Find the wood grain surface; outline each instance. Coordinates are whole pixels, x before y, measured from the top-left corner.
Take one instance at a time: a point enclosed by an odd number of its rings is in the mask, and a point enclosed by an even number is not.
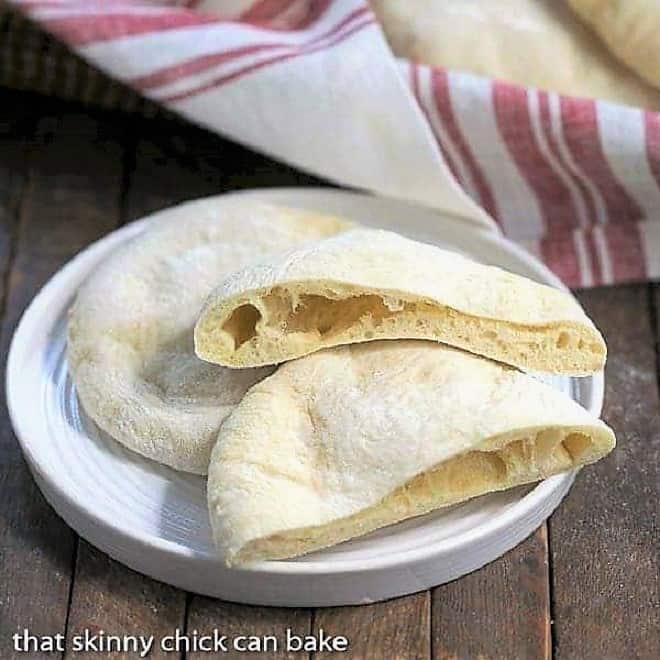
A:
[[[10,636],[27,626],[33,633],[74,635],[86,628],[113,634],[171,634],[175,631],[204,634],[216,628],[229,635],[275,635],[282,640],[288,628],[298,635],[325,633],[349,638],[349,651],[336,657],[375,659],[579,659],[660,658],[657,629],[658,609],[658,354],[660,293],[648,284],[584,291],[579,296],[605,335],[610,349],[604,417],[616,430],[620,445],[609,458],[583,471],[557,513],[531,537],[498,560],[457,581],[410,596],[367,606],[311,609],[259,608],[224,602],[187,593],[135,573],[83,542],[48,508],[27,470],[3,407],[0,430],[0,658],[57,657],[52,655],[13,653]],[[151,120],[104,112],[0,89],[0,294],[2,317],[0,348],[4,357],[21,312],[47,278],[80,249],[121,224],[179,201],[239,188],[323,184],[316,179],[178,120],[159,117]],[[180,654],[184,657],[328,658],[328,653],[271,654]],[[86,657],[69,651],[63,657]]]
[[[87,244],[116,227],[116,199],[121,170],[117,165],[119,129],[110,123],[102,130],[97,120],[75,112],[60,115],[54,107],[45,104],[26,137],[26,181],[14,214],[4,215],[3,220],[8,222],[15,216],[1,343],[3,355],[7,352],[10,338],[22,311],[50,275]],[[26,627],[36,634],[65,634],[77,537],[47,505],[29,474],[12,434],[10,425],[3,408],[2,433],[2,505],[3,544],[0,583],[4,586],[0,630],[5,644],[0,657],[19,657],[8,648],[9,635]],[[20,126],[25,108],[18,105],[12,126]],[[99,160],[95,153],[108,154]]]
[[[321,628],[330,635],[345,635],[349,640],[352,657],[373,659],[388,658],[400,660],[419,660],[430,657],[430,592],[422,592],[417,594],[368,605],[319,609],[315,612],[313,629],[317,635]],[[317,656],[326,659],[333,655],[329,653]]]
[[[646,286],[635,285],[595,289],[580,293],[579,298],[606,337],[608,348],[604,418],[617,432],[617,447],[612,454],[593,466],[582,471],[565,502],[550,519],[550,537],[552,554],[556,657],[563,660],[611,660],[659,657],[660,603],[658,591],[658,507],[660,419],[658,415],[656,328],[652,327],[653,301]]]
[[[0,586],[1,593],[0,616],[0,657],[14,658],[10,636],[26,627],[38,634],[64,633],[71,576],[71,561],[75,539],[74,534],[62,523],[45,502],[30,475],[14,438],[7,412],[3,405],[0,421]],[[2,327],[0,333],[0,349],[4,365],[12,334],[22,311],[41,284],[59,264],[53,263],[49,268],[40,263],[29,266],[25,253],[28,248],[30,228],[38,229],[35,205],[25,203],[29,190],[38,187],[39,177],[36,171],[30,172],[30,156],[36,150],[33,144],[37,121],[33,113],[23,111],[20,100],[14,97],[0,103],[0,213],[2,248],[0,255],[2,271]],[[35,653],[33,657],[46,657]],[[0,386],[4,389],[4,377]]]
[[[545,659],[551,656],[550,614],[550,596],[547,533],[544,525],[530,537],[498,560],[462,578],[432,590],[432,658],[439,660],[451,660],[458,658],[498,659],[503,658]]]

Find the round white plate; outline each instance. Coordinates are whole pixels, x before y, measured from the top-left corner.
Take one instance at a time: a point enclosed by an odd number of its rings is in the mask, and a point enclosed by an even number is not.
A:
[[[296,560],[258,563],[245,569],[227,569],[213,548],[208,521],[203,478],[178,472],[134,454],[100,431],[81,409],[67,371],[65,356],[66,312],[79,285],[100,260],[120,244],[144,230],[146,220],[140,220],[110,234],[80,253],[47,283],[24,314],[12,341],[7,368],[7,399],[13,425],[36,480],[50,504],[81,536],[130,568],[187,590],[240,602],[286,606],[322,606],[371,602],[421,590],[456,578],[498,557],[530,534],[552,512],[570,488],[574,474],[558,475],[537,485],[486,496],[387,528],[367,536]],[[392,229],[416,238],[466,253],[474,258],[561,288],[561,283],[544,266],[516,246],[487,231],[427,209],[387,199],[329,189],[270,189],[237,193],[233,195],[334,212],[366,224]],[[596,415],[600,413],[604,381],[601,374],[585,379],[556,378],[551,381]]]

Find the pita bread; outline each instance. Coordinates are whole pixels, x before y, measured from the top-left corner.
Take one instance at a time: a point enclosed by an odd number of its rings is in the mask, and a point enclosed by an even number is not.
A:
[[[386,231],[364,229],[350,231],[232,274],[210,296],[195,327],[195,350],[202,359],[227,366],[250,367],[278,363],[331,346],[382,339],[412,338],[438,340],[520,368],[576,375],[586,375],[602,368],[607,352],[602,337],[574,299],[566,293],[494,267],[481,265],[457,254]]]
[[[564,394],[510,367],[438,344],[411,340],[348,346],[327,350],[284,365],[273,375],[253,387],[222,426],[209,466],[208,500],[214,539],[228,564],[291,557],[326,547],[390,524],[486,493],[536,481],[598,460],[615,446],[613,431]]]
[[[660,89],[660,2],[656,0],[567,0],[568,3],[585,22],[592,27],[614,55],[626,64],[655,88]]]
[[[231,199],[213,198],[188,203],[153,215],[147,229],[128,244],[114,252],[81,287],[70,313],[68,328],[68,364],[81,404],[97,425],[127,447],[147,457],[184,471],[204,474],[220,424],[252,384],[271,373],[272,369],[233,371],[200,361],[193,352],[192,329],[204,300],[215,284],[229,273],[256,260],[347,228],[345,221],[306,212]]]
[[[570,95],[591,97],[653,109],[660,109],[660,92],[647,84],[615,58],[598,38],[576,18],[572,11],[560,0],[386,0],[371,0],[393,51],[398,55],[434,66],[464,71]],[[638,5],[640,0],[621,0],[620,5]],[[656,57],[648,60],[648,66],[657,71]],[[596,0],[587,0],[586,4],[595,4]],[[631,9],[627,11],[632,16],[636,10]]]

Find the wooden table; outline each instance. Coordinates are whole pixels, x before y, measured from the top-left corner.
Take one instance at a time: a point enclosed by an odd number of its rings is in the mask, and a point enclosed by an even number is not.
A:
[[[287,626],[302,634],[320,629],[349,637],[351,658],[555,658],[587,660],[659,658],[658,611],[658,322],[659,288],[649,283],[581,291],[578,296],[605,335],[610,349],[604,417],[617,431],[619,446],[611,456],[583,472],[559,510],[535,534],[500,559],[460,580],[425,592],[369,606],[316,609],[284,609],[243,606],[189,594],[134,573],[88,545],[63,523],[45,502],[29,474],[3,408],[0,445],[0,658],[27,657],[12,651],[11,634],[26,627],[33,633],[72,635],[84,628],[122,634],[167,634],[176,629],[206,631],[214,627],[238,634],[282,634]],[[322,184],[309,176],[172,118],[146,119],[98,111],[22,93],[0,91],[0,281],[2,321],[1,342],[5,353],[20,314],[40,287],[62,264],[92,241],[128,221],[181,200],[238,188]]]

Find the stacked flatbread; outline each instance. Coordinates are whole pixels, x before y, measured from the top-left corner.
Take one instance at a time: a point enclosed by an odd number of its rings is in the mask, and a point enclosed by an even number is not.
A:
[[[652,109],[660,109],[660,41],[657,36],[660,25],[660,4],[655,0],[371,0],[393,51],[398,55],[430,65],[469,72],[570,95],[592,97]]]
[[[602,336],[570,295],[465,257],[385,231],[360,228],[343,220],[307,212],[218,199],[193,203],[159,214],[139,237],[111,257],[82,288],[70,314],[68,352],[71,370],[82,405],[99,426],[133,450],[179,469],[208,474],[208,504],[215,541],[228,564],[297,556],[481,494],[529,483],[599,460],[615,446],[613,431],[570,398],[524,372],[528,369],[583,376],[603,368],[606,352]]]

